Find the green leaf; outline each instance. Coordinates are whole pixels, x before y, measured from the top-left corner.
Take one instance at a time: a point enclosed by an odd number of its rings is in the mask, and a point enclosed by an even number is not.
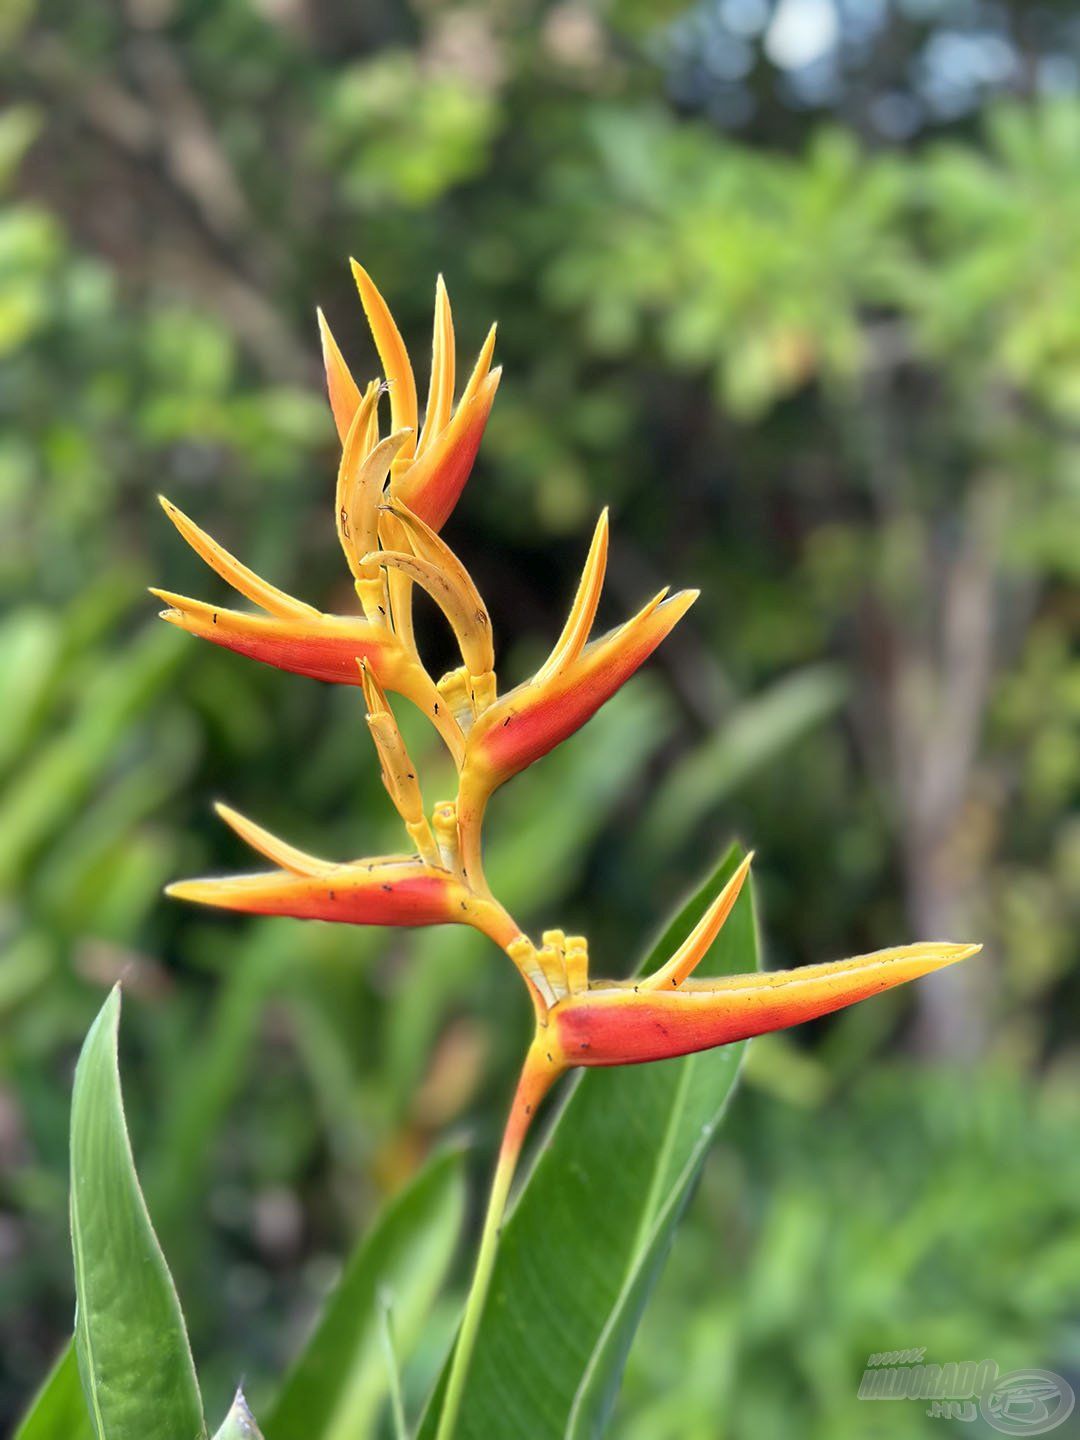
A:
[[[69,1343],[57,1361],[14,1436],[14,1440],[92,1440],[92,1431],[81,1384],[74,1345]]]
[[[262,1435],[252,1415],[242,1391],[238,1390],[226,1419],[215,1435],[214,1440],[263,1440]]]
[[[195,1440],[206,1435],[200,1395],[178,1297],[151,1223],[136,1174],[123,1110],[117,1051],[121,991],[115,987],[88,1033],[76,1070],[71,1119],[71,1222],[77,1301],[75,1342],[80,1372],[96,1440]]]
[[[672,1061],[584,1072],[559,1116],[504,1231],[456,1433],[457,1440],[550,1440],[602,1435],[615,1400],[632,1338],[690,1195],[735,1079],[745,1045],[734,1045]],[[757,968],[757,941],[752,899],[748,885],[698,973],[733,973]],[[704,885],[689,899],[658,941],[643,968],[657,967],[685,937],[742,857],[734,845]],[[435,1434],[438,1395],[420,1428],[422,1440]]]
[[[464,1164],[459,1151],[439,1153],[401,1195],[393,1200],[356,1248],[312,1338],[294,1368],[265,1424],[268,1440],[351,1440],[372,1433],[375,1417],[390,1388],[383,1334],[383,1308],[392,1305],[395,1342],[405,1353],[419,1335],[447,1273],[461,1233],[465,1210]]]

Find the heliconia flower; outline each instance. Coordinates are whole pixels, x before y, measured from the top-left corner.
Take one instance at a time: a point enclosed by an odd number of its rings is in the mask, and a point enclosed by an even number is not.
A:
[[[538,950],[522,935],[510,947],[523,972],[532,978],[547,1007],[538,1024],[537,1046],[544,1056],[533,1068],[560,1073],[572,1067],[634,1064],[676,1057],[812,1020],[976,954],[981,945],[929,943],[902,946],[844,960],[783,971],[694,979],[691,974],[705,956],[735,904],[754,857],[747,855],[683,944],[657,971],[636,981],[589,981],[587,945],[583,938],[568,939],[559,931],[547,931]]]
[[[456,369],[454,330],[449,299],[441,275],[437,282],[430,386],[424,421],[420,428],[416,383],[410,358],[387,304],[366,271],[354,259],[352,269],[383,369],[389,393],[392,430],[411,432],[393,465],[393,495],[435,530],[440,530],[456,505],[474,463],[502,372],[491,367],[496,327],[491,328],[456,408],[454,404]],[[329,398],[343,446],[362,396],[320,310],[319,319]]]
[[[263,614],[248,614],[155,588],[150,591],[167,605],[161,617],[185,631],[272,666],[327,682],[360,685],[357,659],[364,659],[383,687],[407,697],[430,717],[456,760],[462,756],[464,742],[460,727],[417,657],[387,623],[374,623],[368,618],[325,614],[270,584],[241,563],[164,497],[160,497],[163,509],[182,536],[218,575],[262,610]]]
[[[501,377],[492,367],[494,327],[455,408],[456,358],[451,306],[441,276],[437,282],[430,387],[422,422],[413,367],[389,308],[365,270],[353,261],[354,274],[384,372],[384,380],[357,386],[321,313],[319,318],[330,403],[342,447],[335,494],[335,525],[363,614],[327,615],[257,576],[163,498],[169,519],[206,563],[260,611],[250,615],[156,589],[171,624],[296,674],[363,687],[367,723],[387,789],[414,851],[337,864],[298,850],[223,805],[220,816],[275,868],[264,873],[183,881],[168,887],[172,896],[233,910],[367,925],[416,926],[450,923],[473,925],[503,949],[522,975],[534,1007],[535,1029],[502,1140],[469,1298],[445,1389],[437,1440],[451,1440],[491,1275],[500,1226],[521,1146],[541,1099],[560,1076],[577,1067],[636,1064],[682,1056],[813,1019],[975,954],[981,946],[940,943],[910,945],[791,971],[695,979],[694,974],[738,900],[753,857],[746,856],[682,944],[654,972],[632,981],[590,979],[587,940],[549,928],[536,946],[492,893],[484,874],[481,825],[493,790],[573,734],[638,670],[696,600],[697,590],[658,594],[622,626],[590,641],[606,572],[609,514],[598,520],[569,617],[549,656],[532,678],[499,696],[490,613],[464,565],[439,533],[463,490]],[[424,711],[446,743],[457,769],[457,794],[426,811],[418,774],[386,694],[402,694]],[[413,633],[412,602],[416,584],[435,599],[452,630],[463,662],[435,682],[423,665]],[[380,436],[379,407],[388,396],[391,433]]]
[[[517,937],[517,929],[497,904],[473,894],[457,875],[416,855],[390,855],[337,864],[300,851],[225,805],[215,806],[220,816],[244,841],[279,867],[272,871],[221,878],[203,878],[176,882],[166,889],[172,897],[235,911],[364,925],[411,927],[446,923],[472,925],[503,947]]]
[[[976,954],[979,945],[934,943],[900,946],[845,960],[794,969],[690,981],[673,990],[648,990],[628,984],[600,984],[558,1003],[550,1013],[558,1053],[566,1066],[632,1064],[684,1055],[807,1022]]]
[[[478,831],[486,803],[495,788],[537,760],[580,728],[642,665],[698,598],[698,590],[686,590],[671,596],[662,590],[636,616],[597,640],[588,641],[604,581],[608,541],[608,514],[605,508],[597,524],[576,596],[568,620],[548,659],[535,675],[483,710],[467,733],[465,765],[462,770],[459,809],[464,837],[472,837]]]
[[[797,970],[718,977],[695,981],[691,975],[708,951],[733,908],[749,871],[752,855],[746,856],[685,940],[659,969],[636,981],[590,981],[587,943],[583,937],[567,937],[560,929],[544,932],[540,948],[520,934],[506,948],[531,987],[537,1022],[503,1132],[469,1296],[447,1380],[437,1440],[449,1440],[454,1432],[462,1394],[493,1272],[496,1247],[512,1181],[527,1133],[547,1092],[569,1070],[587,1066],[608,1067],[676,1058],[813,1019],[975,954],[981,946],[937,943],[900,947],[829,964],[807,966]]]

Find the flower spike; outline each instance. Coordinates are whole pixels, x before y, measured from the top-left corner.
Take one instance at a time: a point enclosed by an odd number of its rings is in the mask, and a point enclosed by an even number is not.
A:
[[[424,452],[395,476],[395,492],[402,501],[435,530],[441,530],[455,507],[472,469],[501,378],[501,366],[485,375],[474,393],[461,400],[450,422]]]
[[[331,683],[361,684],[356,658],[365,658],[386,689],[403,695],[429,716],[456,761],[464,757],[464,738],[457,722],[426,673],[389,630],[356,617],[333,616],[317,612],[312,616],[286,619],[275,616],[246,614],[152,587],[151,592],[167,606],[160,617],[187,632],[274,667]]]
[[[194,879],[169,885],[166,893],[175,898],[242,912],[359,924],[411,927],[448,923],[470,923],[468,894],[453,877],[410,856],[389,856],[343,865],[318,875],[298,875],[285,870],[223,878]]]
[[[393,430],[411,429],[414,433],[393,461],[394,490],[400,499],[436,530],[441,529],[456,504],[473,465],[502,372],[490,370],[497,328],[492,325],[455,411],[453,401],[456,367],[454,327],[448,293],[440,275],[436,288],[431,377],[426,415],[418,440],[415,436],[418,406],[413,369],[399,331],[384,299],[365,270],[354,261],[353,272],[384,370],[390,397]],[[361,395],[320,310],[318,316],[330,403],[340,439],[344,445]],[[376,443],[378,435],[370,435],[368,449]]]
[[[413,926],[451,923],[473,925],[502,948],[523,977],[534,1008],[535,1030],[503,1136],[472,1287],[444,1393],[437,1440],[452,1438],[515,1164],[536,1108],[554,1081],[571,1068],[644,1063],[688,1054],[813,1019],[976,954],[981,946],[940,943],[910,945],[794,971],[700,978],[694,974],[745,891],[752,855],[746,856],[673,954],[651,974],[635,981],[591,980],[587,940],[551,927],[535,945],[491,892],[483,871],[482,822],[493,790],[574,733],[638,670],[696,600],[698,591],[660,592],[623,625],[590,641],[605,578],[609,540],[608,511],[599,516],[569,616],[547,660],[529,680],[498,698],[491,617],[465,566],[439,535],[471,470],[501,376],[492,366],[496,329],[491,329],[455,408],[457,364],[451,304],[441,275],[436,284],[430,381],[422,427],[413,367],[389,308],[365,270],[353,261],[353,271],[386,378],[360,391],[320,311],[319,322],[331,409],[342,444],[335,503],[337,530],[364,616],[329,616],[278,589],[246,567],[166,500],[161,501],[172,523],[209,566],[262,612],[248,615],[156,589],[171,624],[261,661],[326,681],[361,685],[383,781],[417,852],[336,864],[305,853],[222,804],[217,811],[229,827],[276,868],[265,873],[183,881],[168,888],[175,897],[233,910],[355,923]],[[420,782],[386,693],[401,693],[425,712],[447,744],[458,772],[456,793],[426,814]],[[422,663],[412,632],[413,584],[431,594],[453,628],[464,663],[435,682]],[[391,434],[380,439],[378,404],[389,393]]]
[[[503,909],[488,898],[474,894],[459,878],[445,869],[415,856],[392,855],[338,864],[307,855],[226,806],[218,804],[217,812],[248,844],[279,866],[277,870],[263,873],[175,882],[165,890],[173,898],[242,912],[359,924],[411,927],[446,923],[472,925],[504,948],[518,936],[517,928]]]
[[[667,598],[663,593],[648,603],[635,617],[596,641],[588,643],[576,658],[566,660],[554,674],[541,672],[534,679],[510,691],[480,715],[467,737],[465,767],[462,778],[462,795],[471,813],[481,813],[492,790],[537,760],[580,728],[640,667],[693,604],[699,592],[692,589]]]

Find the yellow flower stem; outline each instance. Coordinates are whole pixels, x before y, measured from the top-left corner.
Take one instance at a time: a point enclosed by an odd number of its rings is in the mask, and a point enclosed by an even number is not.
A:
[[[527,1054],[507,1121],[493,1178],[472,1281],[459,1329],[435,1440],[452,1440],[459,1416],[468,1374],[491,1281],[508,1197],[525,1138],[540,1102],[565,1068],[558,1060],[549,1058],[544,1041],[538,1033]]]

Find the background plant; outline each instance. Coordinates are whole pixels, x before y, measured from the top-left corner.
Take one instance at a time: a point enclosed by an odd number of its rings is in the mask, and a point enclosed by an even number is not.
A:
[[[851,1321],[827,1362],[846,1381],[792,1385],[788,1424],[863,1436],[866,1414],[852,1399],[864,1353],[934,1335],[940,1293],[931,1262],[880,1279],[883,1306],[909,1305],[905,1333],[872,1336],[844,1264],[824,1292],[796,1265],[735,1391],[710,1338],[726,1332],[721,1292],[767,1263],[764,1222],[796,1173],[822,1197],[818,1223],[839,1242],[865,1134],[904,1123],[914,1176],[955,1175],[919,1234],[949,1274],[953,1337],[1067,1370],[1075,1318],[1065,1259],[1076,1218],[1060,1150],[1074,1092],[1076,842],[1075,513],[1075,231],[1069,14],[1053,7],[887,6],[873,35],[845,18],[835,47],[802,69],[777,62],[775,34],[730,31],[727,6],[659,19],[624,6],[602,24],[581,7],[499,14],[237,4],[19,7],[6,16],[5,207],[0,235],[3,581],[2,1004],[3,1406],[14,1415],[71,1325],[64,1241],[67,1102],[74,1053],[113,978],[126,971],[129,1115],[156,1224],[181,1289],[212,1414],[223,1414],[238,1372],[260,1401],[378,1197],[412,1172],[433,1136],[463,1117],[493,1143],[498,1089],[523,1038],[495,1025],[510,987],[465,935],[390,947],[310,926],[209,923],[158,900],[166,877],[239,861],[202,801],[221,792],[275,827],[309,816],[299,841],[349,854],[358,810],[380,824],[376,777],[357,762],[352,701],[158,636],[132,595],[177,559],[150,495],[166,489],[257,566],[329,606],[339,570],[323,516],[335,444],[319,393],[310,298],[324,296],[337,334],[359,344],[339,254],[360,249],[396,297],[412,343],[423,344],[433,275],[445,267],[463,317],[500,316],[507,378],[463,516],[480,554],[513,548],[514,566],[477,565],[493,610],[522,616],[521,674],[540,656],[553,562],[569,595],[586,517],[612,498],[625,542],[610,583],[620,609],[671,572],[706,582],[706,596],[655,671],[557,757],[507,790],[493,843],[509,899],[529,857],[543,857],[537,912],[595,916],[593,945],[624,954],[716,833],[742,830],[759,845],[769,964],[795,963],[937,929],[921,872],[933,852],[972,920],[942,927],[990,939],[974,1008],[937,995],[913,1034],[900,1001],[790,1044],[761,1045],[690,1216],[686,1267],[671,1271],[628,1374],[626,1425],[664,1367],[682,1362],[700,1384],[698,1410],[741,1435],[769,1408],[825,1293]],[[960,1017],[973,1014],[965,1089],[999,1094],[1003,1137],[1045,1137],[1029,1223],[1013,1222],[985,1118],[935,1146],[958,1086],[914,1054],[954,1061]],[[947,576],[961,615],[993,616],[993,632],[969,638],[960,712],[942,706],[937,638]],[[983,1304],[1005,1263],[1032,1279],[1023,1314]],[[882,1046],[900,1065],[893,1098],[847,1081]],[[978,1196],[982,1270],[961,1238]],[[552,798],[569,785],[588,802],[571,824]],[[758,1088],[788,1108],[767,1122],[750,1106]],[[647,853],[663,857],[650,896],[639,880]],[[912,771],[946,779],[926,804]],[[409,135],[407,178],[388,134]],[[387,1003],[409,975],[410,1005]]]

